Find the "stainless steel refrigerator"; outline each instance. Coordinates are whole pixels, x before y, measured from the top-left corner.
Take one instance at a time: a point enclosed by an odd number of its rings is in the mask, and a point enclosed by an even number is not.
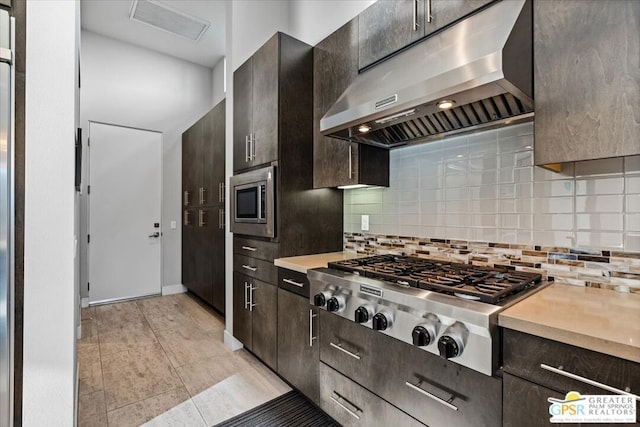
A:
[[[14,296],[13,291],[14,279],[13,274],[14,258],[14,181],[13,177],[14,129],[14,87],[15,75],[14,64],[15,38],[14,21],[5,10],[0,10],[0,427],[8,427],[13,424],[13,344]]]

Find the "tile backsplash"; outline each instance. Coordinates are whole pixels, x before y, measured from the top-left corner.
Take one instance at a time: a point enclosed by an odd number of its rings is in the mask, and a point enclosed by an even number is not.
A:
[[[512,243],[531,245],[623,251],[640,251],[640,156],[589,161],[565,164],[561,174],[533,166],[533,123],[527,123],[429,143],[392,150],[390,157],[390,187],[344,190],[344,231],[360,233],[361,215],[369,215],[370,233],[382,235],[423,237],[455,240]]]

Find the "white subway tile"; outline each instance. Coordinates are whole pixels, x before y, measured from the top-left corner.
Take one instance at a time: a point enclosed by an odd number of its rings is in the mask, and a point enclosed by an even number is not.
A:
[[[558,173],[541,167],[533,167],[534,173],[534,177],[535,181],[540,181],[563,180],[570,179],[573,177],[574,169],[574,163],[562,164],[562,172]]]
[[[624,177],[615,177],[613,178],[603,178],[581,179],[576,179],[576,195],[591,195],[614,194],[623,194],[625,186]],[[637,180],[638,186],[638,192],[640,192],[640,176]],[[627,184],[629,180],[634,178],[627,178]]]
[[[462,173],[447,173],[445,176],[445,188],[467,187],[467,179],[466,174]]]
[[[496,199],[498,196],[498,191],[499,185],[483,185],[478,187],[474,186],[468,188],[468,195],[471,200],[484,199],[490,198],[491,199]]]
[[[533,199],[533,204],[534,212],[539,213],[572,213],[574,210],[574,201],[573,197],[555,197],[551,198],[537,198]]]
[[[623,157],[612,158],[578,162],[575,163],[575,177],[602,175],[615,175],[623,173]]]
[[[495,169],[497,166],[497,142],[494,138],[493,140],[487,140],[483,142],[470,142],[469,147],[469,154],[470,162],[474,165],[480,165],[486,169]]]
[[[398,232],[400,236],[406,236],[410,237],[414,236],[419,237],[425,237],[423,236],[419,236],[421,233],[421,229],[419,226],[415,225],[404,225],[400,224],[398,228]]]
[[[419,213],[419,203],[416,199],[416,201],[410,202],[404,202],[399,205],[399,213],[402,214],[415,214]]]
[[[399,198],[399,202],[404,203],[402,202],[419,200],[419,192],[417,189],[405,190],[404,189],[400,191]]]
[[[515,159],[515,167],[520,167],[533,166],[533,151],[529,150],[531,151],[527,151],[514,153]]]
[[[444,190],[436,189],[423,189],[420,193],[420,201],[428,201],[433,202],[443,200],[445,191]]]
[[[518,168],[514,170],[515,175],[514,173],[515,182],[520,183],[530,182],[533,181],[533,167],[525,167],[523,168]]]
[[[495,214],[498,210],[499,205],[499,201],[495,199],[483,199],[479,200],[473,200],[469,202],[469,212],[473,214],[482,213],[491,213]]]
[[[521,135],[505,138],[499,138],[498,143],[498,152],[502,154],[503,153],[515,152],[532,151],[533,145],[533,135]]]
[[[471,236],[471,230],[466,227],[446,227],[446,235],[448,239],[470,240]]]
[[[495,228],[499,225],[498,222],[498,216],[491,214],[474,214],[467,217],[467,223],[474,227],[490,227]]]
[[[627,251],[632,251],[636,252],[640,251],[640,233],[625,233],[624,238],[624,250]]]
[[[382,199],[383,189],[360,189],[352,194],[352,204],[377,204],[382,203]]]
[[[439,202],[425,201],[420,201],[420,213],[423,215],[436,214],[440,214],[445,212],[445,207],[444,203]]]
[[[627,195],[626,198],[626,212],[629,213],[635,213],[640,212],[640,195]]]
[[[404,225],[420,225],[421,223],[420,219],[420,215],[416,213],[417,214],[400,214],[398,218],[399,220],[399,224]]]
[[[625,179],[626,183],[625,184],[625,188],[627,193],[640,193],[640,175],[638,176],[627,176]]]
[[[535,182],[534,186],[535,190],[535,197],[550,197],[573,196],[573,180],[564,180],[562,181],[551,181]]]
[[[517,230],[511,229],[501,229],[499,230],[498,231],[498,236],[497,240],[502,243],[519,243],[517,239],[518,239],[518,235]]]
[[[471,239],[476,241],[491,242],[498,242],[498,230],[489,228],[473,228],[471,231]]]
[[[455,214],[460,213],[467,214],[469,211],[469,202],[466,200],[459,200],[457,201],[449,201],[445,202],[445,212],[448,214]]]
[[[576,228],[579,230],[585,230],[596,231],[600,230],[613,231],[623,231],[624,215],[621,213],[597,214],[576,213]]]
[[[511,168],[507,168],[509,169],[503,169],[499,170],[499,175],[498,179],[500,184],[506,184],[515,183],[515,169]]]
[[[380,204],[360,204],[358,205],[353,205],[353,211],[352,209],[353,214],[359,215],[364,214],[377,214],[382,213],[382,205]]]
[[[533,136],[534,127],[533,126],[533,122],[524,123],[503,127],[498,129],[497,132],[498,139],[507,138],[515,136],[529,135]]]
[[[469,190],[466,186],[461,188],[446,188],[444,191],[444,200],[467,200],[469,197]]]
[[[596,213],[619,212],[623,212],[623,202],[624,196],[620,195],[603,195],[599,196],[576,196],[576,213]]]
[[[534,239],[532,230],[517,230],[517,243],[522,244],[529,244],[527,245],[537,244]]]
[[[478,172],[472,172],[467,174],[467,180],[470,185],[485,185],[496,184],[498,181],[498,175],[497,171],[491,170],[490,171]]]
[[[630,232],[640,232],[640,213],[634,213],[636,214],[629,213],[625,215],[625,231]]]
[[[440,214],[421,214],[420,225],[433,227],[438,226],[445,226],[445,216]]]
[[[503,214],[510,214],[517,213],[518,211],[518,205],[517,200],[513,199],[503,199],[499,201],[499,212]]]
[[[573,230],[574,223],[574,219],[573,214],[535,214],[533,220],[533,225],[534,229],[539,230],[551,230],[568,231]]]
[[[466,227],[470,226],[470,217],[465,214],[447,214],[445,218],[445,223],[447,227]]]
[[[542,231],[534,230],[533,234],[533,238],[534,242],[538,245],[545,246],[568,246],[572,247],[576,245],[575,244],[572,232],[566,231]]]
[[[580,247],[604,248],[623,249],[623,233],[605,232],[600,232],[596,231],[590,232],[579,232],[576,233],[577,239],[577,245]]]

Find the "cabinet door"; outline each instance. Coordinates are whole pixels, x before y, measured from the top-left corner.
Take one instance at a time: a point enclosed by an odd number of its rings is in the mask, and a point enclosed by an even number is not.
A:
[[[234,92],[233,115],[233,144],[234,172],[250,167],[249,158],[249,146],[248,139],[252,131],[253,92],[252,73],[252,58],[250,58],[234,72]]]
[[[196,174],[198,169],[197,162],[197,138],[197,132],[194,126],[183,133],[182,138],[182,207],[189,207],[197,205],[197,195],[198,191]]]
[[[547,400],[549,397],[564,400],[565,396],[560,393],[511,375],[504,372],[503,381],[503,425],[506,427],[536,427],[545,425],[549,425],[550,414],[549,409],[550,404]]]
[[[214,140],[213,115],[213,110],[211,110],[198,122],[201,129],[201,138],[198,145],[198,160],[201,164],[201,180],[198,184],[199,190],[198,199],[200,205],[207,206],[217,203],[217,191],[213,170],[215,141]]]
[[[233,272],[233,335],[249,349],[252,350],[252,327],[251,316],[252,312],[249,311],[248,302],[248,289],[251,285],[251,279],[237,272]]]
[[[211,203],[215,205],[224,205],[226,196],[225,181],[225,138],[226,104],[224,100],[213,109],[213,151],[211,169],[211,177],[212,192],[210,195]]]
[[[425,30],[425,34],[429,34],[446,26],[470,14],[480,8],[496,0],[424,0],[427,2],[424,20]],[[430,3],[431,19],[427,15]]]
[[[252,293],[251,299],[252,321],[252,351],[267,365],[275,370],[277,367],[277,290],[276,286],[255,279],[251,279],[252,286],[250,290]]]
[[[222,313],[225,313],[225,243],[224,220],[224,207],[220,206],[211,209],[216,212],[216,222],[211,224],[213,228],[212,235],[212,257],[211,261],[212,271],[212,279],[213,293],[212,304],[214,308]]]
[[[278,317],[277,321],[278,329],[277,337],[278,343],[277,349],[278,373],[315,403],[319,404],[319,342],[317,342],[317,309],[309,304],[309,299],[282,289],[278,289]]]
[[[194,252],[192,256],[195,260],[196,277],[191,289],[193,292],[206,302],[211,305],[213,300],[212,265],[211,261],[212,257],[212,227],[213,213],[211,209],[206,207],[198,207],[197,212],[195,228],[195,237]]]
[[[537,165],[620,156],[640,154],[640,73],[638,67],[640,60],[640,1],[596,1],[564,0],[560,1],[535,1],[534,6],[534,21],[535,161]]]
[[[424,27],[422,23],[424,19],[424,2],[415,0],[379,0],[361,13],[358,17],[359,23],[359,70],[383,58],[416,41],[424,36]]]
[[[184,286],[191,290],[193,288],[196,281],[196,262],[195,258],[196,248],[196,236],[194,224],[194,221],[197,214],[194,209],[183,209],[182,228],[182,282]]]
[[[278,79],[279,69],[278,65],[279,51],[279,34],[276,34],[253,55],[253,112],[252,129],[253,135],[251,164],[255,166],[278,160],[278,116],[279,112],[278,97]]]

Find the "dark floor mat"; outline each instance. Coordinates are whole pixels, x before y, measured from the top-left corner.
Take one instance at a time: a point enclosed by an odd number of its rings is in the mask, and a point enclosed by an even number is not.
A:
[[[340,426],[337,423],[311,403],[299,393],[294,390],[285,394],[248,411],[216,425],[215,427],[247,427],[251,426],[270,427],[319,427]]]

